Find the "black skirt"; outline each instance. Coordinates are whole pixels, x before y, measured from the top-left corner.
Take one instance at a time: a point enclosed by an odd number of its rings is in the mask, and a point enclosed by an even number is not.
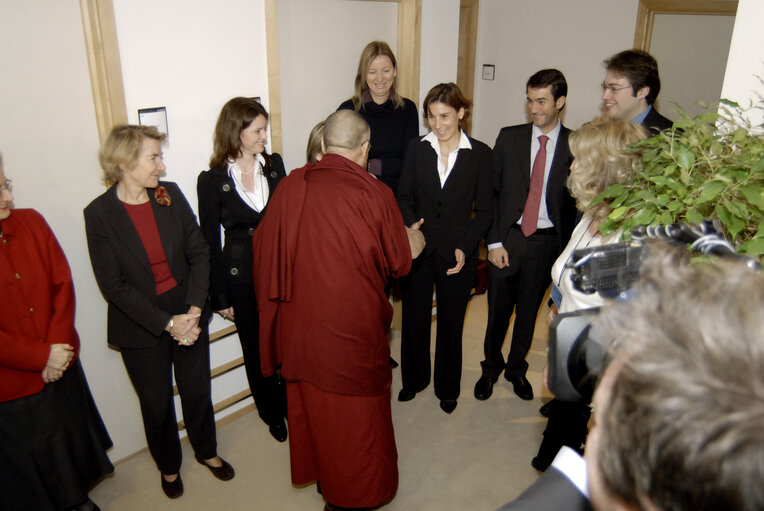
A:
[[[82,503],[87,497],[88,491],[105,475],[114,471],[106,452],[112,443],[96,407],[78,358],[59,381],[46,385],[39,393],[10,401],[0,403],[0,510],[61,510]]]

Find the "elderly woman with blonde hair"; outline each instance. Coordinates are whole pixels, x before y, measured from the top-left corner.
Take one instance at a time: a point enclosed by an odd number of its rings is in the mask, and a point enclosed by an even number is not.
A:
[[[568,244],[554,264],[551,272],[554,286],[560,292],[552,305],[547,319],[550,323],[558,312],[567,312],[601,306],[604,300],[597,294],[587,294],[575,289],[571,278],[572,274],[566,264],[575,250],[594,247],[618,241],[622,232],[618,231],[603,237],[599,229],[600,224],[611,212],[611,201],[607,200],[593,204],[594,199],[611,185],[628,182],[641,165],[641,153],[627,150],[630,144],[646,138],[648,132],[640,125],[607,117],[597,117],[571,134],[569,140],[571,152],[574,157],[567,185],[578,209],[583,212],[583,216],[575,228]],[[587,436],[587,422],[590,412],[588,405],[579,403],[565,403],[555,399],[545,406],[548,411],[549,419],[538,454],[532,461],[532,466],[543,471],[550,465],[561,446],[566,445],[578,450]]]
[[[126,369],[139,399],[149,449],[161,474],[161,487],[169,498],[178,498],[184,491],[180,473],[181,449],[174,403],[172,378],[174,374],[183,411],[183,420],[197,461],[209,469],[220,480],[234,478],[234,469],[217,455],[216,431],[211,396],[207,298],[209,285],[209,249],[186,198],[175,183],[159,180],[165,173],[162,150],[165,135],[148,126],[121,125],[113,128],[101,147],[100,160],[108,190],[91,202],[84,210],[88,247],[95,278],[108,305],[107,342],[119,348]]]

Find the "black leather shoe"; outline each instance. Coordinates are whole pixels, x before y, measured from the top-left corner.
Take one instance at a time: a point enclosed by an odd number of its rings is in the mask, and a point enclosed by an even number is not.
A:
[[[411,391],[404,388],[399,392],[397,400],[401,402],[404,402],[412,400],[416,396],[416,392]]]
[[[551,465],[551,461],[547,462],[542,460],[537,456],[532,459],[531,462],[532,467],[541,472],[543,472]]]
[[[552,402],[554,400],[550,400],[539,408],[539,414],[544,417],[548,418],[551,414]]]
[[[534,396],[532,386],[528,381],[525,376],[507,376],[505,372],[505,377],[513,386],[513,390],[517,396],[524,400],[532,400]]]
[[[269,426],[269,431],[273,438],[279,442],[283,442],[287,440],[288,434],[287,427],[282,418],[280,423]]]
[[[493,379],[487,376],[481,376],[481,378],[476,382],[474,390],[474,395],[476,399],[481,400],[486,400],[491,397],[494,383]]]
[[[182,480],[180,474],[178,474],[175,480],[171,482],[166,480],[163,475],[160,475],[161,481],[161,485],[162,489],[168,498],[175,499],[179,497],[183,494],[184,488]]]
[[[223,464],[219,467],[215,467],[208,464],[205,460],[201,458],[197,455],[195,455],[196,460],[201,464],[209,469],[216,478],[223,481],[227,481],[231,479],[235,476],[235,472],[232,466],[221,457],[220,459]]]
[[[457,405],[457,401],[458,400],[455,399],[451,400],[441,400],[440,403],[440,408],[445,412],[449,414],[451,414],[455,409]]]

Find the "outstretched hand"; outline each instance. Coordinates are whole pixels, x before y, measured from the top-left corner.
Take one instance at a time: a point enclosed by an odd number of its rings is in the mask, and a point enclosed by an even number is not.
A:
[[[408,237],[412,256],[412,260],[420,255],[426,244],[426,242],[423,233],[419,230],[424,221],[422,217],[420,220],[414,223],[410,227],[406,227]]]

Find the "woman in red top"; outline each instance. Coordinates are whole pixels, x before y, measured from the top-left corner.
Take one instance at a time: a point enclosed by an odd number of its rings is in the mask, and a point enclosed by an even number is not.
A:
[[[108,343],[119,347],[128,374],[138,395],[149,449],[161,473],[162,488],[168,497],[177,498],[184,492],[180,476],[181,454],[173,396],[172,379],[173,371],[181,399],[184,423],[198,462],[209,468],[218,479],[228,480],[234,477],[234,469],[217,455],[216,433],[210,391],[210,374],[207,297],[209,282],[209,248],[200,231],[192,210],[176,184],[158,181],[165,170],[161,147],[166,137],[153,127],[124,125],[114,128],[102,145],[100,159],[108,189],[84,210],[90,258],[97,282],[108,303]]]
[[[105,451],[113,445],[91,396],[78,356],[80,344],[74,325],[75,298],[71,275],[66,258],[53,233],[41,215],[33,209],[11,209],[13,200],[11,180],[6,179],[0,156],[0,288],[3,292],[0,305],[0,509],[60,510],[65,509],[93,510],[98,508],[88,497],[88,490],[104,475],[114,471]]]

